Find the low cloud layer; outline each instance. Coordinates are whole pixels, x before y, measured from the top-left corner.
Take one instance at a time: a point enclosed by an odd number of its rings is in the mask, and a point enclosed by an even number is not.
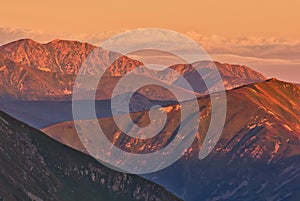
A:
[[[19,29],[21,28],[15,29],[3,27],[0,27],[0,45],[1,45],[17,40],[21,39],[28,38],[35,40],[39,42],[45,42],[49,40],[55,39],[57,36],[40,31],[35,31],[27,29]]]
[[[231,39],[215,35],[205,36],[199,34],[194,32],[189,32],[185,34],[195,40],[202,46],[211,54],[233,54],[241,56],[254,57],[260,58],[279,59],[300,59],[300,39],[296,40],[290,40],[273,37],[242,37]]]

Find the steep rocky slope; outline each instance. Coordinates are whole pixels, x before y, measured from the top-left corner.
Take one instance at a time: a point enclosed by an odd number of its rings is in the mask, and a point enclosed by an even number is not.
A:
[[[203,160],[198,160],[198,151],[201,146],[203,138],[203,134],[209,122],[209,111],[204,108],[202,127],[199,131],[198,138],[186,154],[184,159],[182,159],[167,170],[148,176],[156,181],[168,187],[182,196],[187,200],[224,200],[275,200],[284,200],[295,201],[300,199],[300,189],[298,183],[300,179],[300,89],[296,85],[272,79],[266,82],[254,84],[229,91],[227,94],[228,104],[226,123],[220,140],[210,155]],[[168,179],[176,172],[177,177],[173,179]]]
[[[204,97],[199,99],[201,121],[195,142],[182,159],[167,169],[146,177],[166,186],[174,192],[188,200],[239,200],[298,200],[300,196],[300,189],[297,184],[300,180],[300,89],[297,85],[272,79],[267,81],[253,84],[234,89],[227,92],[227,113],[225,126],[221,138],[211,154],[202,161],[197,158],[210,121],[210,98]],[[176,132],[179,112],[176,106],[165,107],[169,113],[167,125],[162,132],[164,136],[158,136],[146,141],[138,141],[122,134],[111,119],[102,119],[98,121],[113,144],[127,151],[138,153],[147,153],[152,152],[165,146]],[[72,145],[70,139],[75,140],[76,134],[72,121],[47,127],[44,132],[62,142],[80,149],[81,145],[77,137],[77,144]],[[139,125],[147,124],[147,112],[133,114],[132,118]]]
[[[0,112],[0,200],[9,200],[13,201],[26,200],[68,200],[72,201],[77,200],[130,201],[138,200],[159,201],[171,201],[180,200],[167,191],[163,188],[142,178],[136,176],[113,171],[101,165],[92,158],[86,155],[65,146],[49,138],[42,133],[16,120],[2,112]]]
[[[271,137],[275,141],[271,142],[276,145],[278,136],[273,133],[277,133],[287,141],[293,139],[298,139],[300,131],[300,116],[300,89],[296,85],[276,80],[275,78],[264,82],[248,85],[242,87],[227,91],[227,113],[226,122],[221,141],[223,142],[227,141],[234,146],[239,143],[240,137],[235,136],[238,134],[242,136],[248,132],[255,129],[258,131],[262,130],[270,135],[267,138],[270,144]],[[210,101],[209,97],[203,97],[198,100],[201,111],[200,116],[201,120],[199,128],[198,141],[197,147],[201,147],[202,142],[210,121]],[[121,134],[113,135],[120,132],[112,118],[98,119],[105,132],[108,133],[108,137],[119,146],[124,147],[126,140],[123,139]],[[61,136],[58,138],[63,139],[65,134],[72,134],[72,139],[76,139],[76,132],[72,122],[64,122],[47,127],[43,130],[50,135]],[[170,108],[168,112],[168,120],[167,125],[172,122],[172,127],[168,128],[169,133],[175,132],[178,124],[179,124],[177,116],[180,115],[180,110],[176,110],[176,105],[171,105],[164,108]],[[148,112],[139,112],[131,114],[132,117],[137,124],[146,124]],[[132,144],[135,144],[134,148],[139,150],[144,145],[144,141],[139,144],[133,139]],[[168,135],[163,142],[160,141],[162,147],[168,141]],[[255,148],[260,144],[253,143],[249,143]],[[255,135],[252,140],[259,141]],[[270,150],[265,147],[259,150]],[[261,139],[262,141],[267,139]],[[249,151],[252,149],[246,149]]]

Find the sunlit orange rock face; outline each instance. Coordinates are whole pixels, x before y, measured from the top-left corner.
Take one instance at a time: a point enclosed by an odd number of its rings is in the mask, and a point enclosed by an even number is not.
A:
[[[30,39],[26,39],[7,44],[0,47],[0,62],[1,70],[0,74],[1,78],[1,88],[6,89],[7,94],[19,99],[51,99],[51,97],[63,96],[71,94],[74,82],[79,69],[83,62],[87,57],[96,47],[90,44],[73,41],[54,40],[46,44],[41,44]],[[118,61],[114,63],[110,70],[112,74],[121,74],[122,71],[126,72],[128,70],[128,66],[137,66],[139,62],[135,65],[134,61],[126,57],[120,57]],[[101,55],[103,63],[108,65],[110,52],[102,50]]]
[[[227,93],[228,104],[226,122],[219,142],[214,149],[213,154],[222,155],[229,155],[233,158],[251,158],[261,160],[271,161],[300,154],[299,145],[300,147],[300,120],[299,116],[300,112],[300,90],[298,86],[293,84],[287,83],[272,79],[264,82],[248,85],[237,89],[229,90]],[[141,140],[127,136],[119,130],[112,118],[99,119],[100,126],[113,144],[129,152],[146,153],[156,151],[167,145],[171,138],[177,134],[176,130],[180,124],[180,105],[177,104],[164,107],[160,110],[166,112],[168,116],[165,128],[156,136],[147,140]],[[191,148],[185,153],[185,157],[197,157],[202,145],[210,120],[210,115],[211,109],[209,97],[203,97],[198,99],[200,109],[201,107],[199,128],[194,142]],[[45,128],[44,132],[63,143],[76,148],[82,151],[85,151],[77,135],[73,122],[64,122]],[[131,117],[137,125],[142,127],[148,125],[149,121],[148,111],[131,114]]]
[[[29,39],[25,39],[7,44],[0,47],[0,93],[4,96],[17,99],[30,100],[45,100],[70,99],[75,79],[81,65],[86,60],[88,56],[96,47],[90,44],[73,41],[55,40],[45,44],[42,44]],[[101,49],[97,49],[99,53],[97,57],[90,61],[93,63],[100,64],[104,67],[109,67],[106,72],[103,81],[99,83],[99,92],[96,97],[99,99],[108,99],[112,88],[114,87],[119,77],[134,69],[143,65],[141,62],[129,58],[125,56],[115,57],[116,53],[111,52]],[[210,69],[212,65],[216,65],[224,81],[225,86],[227,89],[259,81],[265,80],[265,77],[245,66],[222,64],[215,62],[202,62],[193,64],[194,68]],[[191,79],[195,70],[189,65],[178,64],[171,67],[185,77]],[[159,76],[163,81],[176,86],[178,77],[168,72],[162,72]],[[207,92],[205,86],[201,86],[197,92],[203,93]],[[86,72],[87,76],[93,77],[95,69]],[[150,73],[145,71],[143,76],[148,77],[154,77]],[[210,79],[215,79],[211,75],[207,74]],[[154,89],[162,93],[162,89]],[[156,98],[152,92],[151,98]],[[112,58],[118,58],[117,60],[111,61]],[[145,91],[141,91],[145,95]],[[157,98],[162,100],[162,97]]]

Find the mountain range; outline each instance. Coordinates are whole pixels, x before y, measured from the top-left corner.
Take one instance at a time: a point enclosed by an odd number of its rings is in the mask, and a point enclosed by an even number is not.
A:
[[[81,65],[92,51],[97,49],[95,63],[105,67],[112,63],[106,72],[104,77],[99,81],[96,96],[97,115],[99,118],[110,117],[112,113],[108,110],[112,97],[112,92],[114,88],[123,75],[132,70],[143,65],[141,62],[122,55],[118,57],[116,61],[112,60],[119,55],[116,53],[107,51],[89,44],[76,41],[55,40],[45,44],[38,43],[30,39],[24,39],[0,46],[0,106],[3,111],[24,122],[36,128],[43,128],[56,123],[72,120],[72,95],[73,85]],[[215,74],[210,73],[213,66],[217,67],[224,82],[225,88],[229,89],[251,83],[266,80],[264,76],[246,66],[223,64],[217,62],[205,61],[193,63],[193,66],[186,64],[181,64],[170,66],[173,71],[168,70],[156,72],[144,70],[139,78],[141,80],[155,80],[159,85],[148,85],[140,88],[134,95],[130,102],[131,112],[144,111],[149,110],[154,104],[166,105],[177,100],[174,94],[162,86],[168,85],[172,90],[183,95],[187,93],[194,93],[197,97],[206,94],[208,89],[196,69],[201,69],[205,74],[205,78],[213,82],[216,79]],[[177,73],[187,79],[193,88],[193,92],[183,88]],[[122,86],[124,94],[114,99],[121,102],[128,96],[128,86]],[[88,70],[89,79],[93,79],[93,74]],[[90,117],[83,117],[84,120]]]
[[[45,171],[52,176],[45,178],[50,189],[59,188],[51,199],[44,196],[49,196],[38,183],[34,183],[34,193],[20,185],[16,196],[26,196],[30,199],[43,198],[47,200],[55,200],[57,196],[63,200],[81,198],[79,194],[73,197],[72,186],[68,189],[68,182],[75,183],[84,189],[77,181],[84,181],[92,189],[104,180],[100,180],[90,181],[91,175],[72,169],[80,164],[90,164],[103,170],[104,175],[110,174],[110,185],[102,187],[99,196],[107,196],[112,199],[147,200],[174,200],[178,199],[160,187],[139,177],[115,172],[100,165],[90,157],[85,155],[86,151],[77,135],[72,117],[72,91],[74,82],[80,67],[91,52],[97,48],[98,57],[92,61],[108,67],[98,85],[95,105],[99,124],[112,144],[125,151],[142,154],[154,152],[168,145],[177,133],[180,122],[180,107],[173,94],[163,87],[157,86],[146,86],[139,89],[132,97],[129,106],[133,122],[142,127],[149,123],[149,109],[154,105],[162,105],[167,115],[166,125],[158,135],[146,140],[139,140],[128,136],[119,129],[112,118],[110,104],[113,99],[121,104],[128,95],[127,86],[123,86],[123,95],[112,97],[112,90],[125,74],[144,65],[140,61],[81,42],[58,40],[43,44],[28,39],[24,39],[0,46],[0,106],[1,110],[30,125],[41,130],[50,137],[70,147],[66,147],[3,113],[0,118],[3,132],[2,157],[3,164],[6,168],[2,173],[4,183],[0,184],[5,187],[5,182],[22,180],[20,184],[28,181],[22,177],[16,177],[22,172],[31,173],[33,169],[23,169],[16,161],[37,161],[36,169],[41,169],[29,179],[34,182]],[[192,84],[192,92],[181,86],[179,76],[167,70],[156,72],[143,70],[140,79],[152,79],[160,83],[166,83],[179,93],[194,93],[197,97],[200,113],[199,127],[193,144],[184,154],[182,158],[171,166],[161,171],[143,176],[145,178],[159,184],[186,201],[213,200],[242,200],[246,201],[261,200],[285,200],[298,201],[300,197],[300,189],[297,185],[300,180],[300,85],[267,78],[246,66],[225,64],[209,61],[202,61],[191,64],[177,64],[167,68],[176,71]],[[211,70],[214,66],[218,68],[226,90],[227,110],[225,125],[221,136],[213,150],[205,159],[199,160],[199,154],[211,120],[211,98],[203,79],[218,80]],[[119,186],[120,192],[112,192],[116,177],[129,185],[129,192]],[[34,149],[39,160],[30,158],[23,145]],[[10,199],[15,192],[16,182],[5,188]],[[144,187],[146,194],[134,196],[139,184]],[[91,117],[87,115],[82,118],[82,122],[89,124]],[[133,130],[131,123],[123,122],[128,131]],[[86,71],[86,76],[93,78],[95,71]],[[17,167],[16,174],[9,172],[14,163]],[[205,72],[202,78],[197,72],[198,68]],[[11,163],[7,163],[7,157],[12,157]],[[191,104],[187,99],[183,104]],[[67,195],[60,195],[63,190]],[[126,182],[130,176],[131,183]],[[19,143],[19,139],[26,139]],[[21,151],[14,147],[20,147]],[[7,144],[5,138],[9,139]]]
[[[6,97],[19,100],[65,100],[70,98],[75,80],[82,63],[86,60],[88,56],[96,47],[92,45],[75,41],[54,40],[46,44],[42,44],[29,39],[24,39],[4,45],[0,47],[0,91],[1,97]],[[99,100],[110,99],[111,90],[122,76],[131,70],[144,65],[143,63],[121,55],[117,57],[116,53],[97,48],[97,54],[92,62],[96,63],[108,68],[104,77],[109,77],[100,82],[99,92],[97,98]],[[263,75],[245,66],[225,64],[206,61],[193,64],[193,67],[207,69],[207,76],[214,76],[209,74],[211,67],[216,65],[224,81],[225,86],[227,89],[267,79]],[[188,79],[195,79],[195,69],[191,68],[191,65],[185,64],[179,64],[170,67]],[[159,76],[163,81],[176,86],[176,82],[179,78],[168,70],[163,72],[159,72]],[[195,92],[205,93],[205,86],[199,86]],[[142,76],[153,77],[150,72],[144,72]],[[88,76],[93,77],[93,72],[86,72]],[[151,99],[160,99],[152,94]],[[112,58],[118,58],[115,62]],[[199,80],[193,82],[202,83]],[[141,93],[146,93],[144,89]]]

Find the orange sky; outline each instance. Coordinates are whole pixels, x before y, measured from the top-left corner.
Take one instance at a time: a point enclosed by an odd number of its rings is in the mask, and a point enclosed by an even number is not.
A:
[[[49,33],[91,33],[107,31],[117,31],[123,28],[128,28],[130,29],[148,27],[166,28],[185,33],[189,31],[194,31],[203,34],[214,34],[226,37],[247,36],[271,36],[287,38],[297,38],[300,34],[300,28],[299,24],[300,16],[300,0],[290,0],[286,1],[278,0],[228,0],[224,1],[220,0],[188,0],[184,1],[172,0],[153,0],[149,1],[141,0],[109,0],[105,1],[101,0],[87,0],[83,1],[73,0],[60,1],[60,0],[43,1],[37,0],[11,0],[1,2],[0,22],[2,27],[23,28],[48,32]]]
[[[197,41],[214,59],[222,62],[244,64],[261,72],[268,77],[275,77],[285,80],[299,83],[300,65],[300,0],[204,0],[180,0],[153,0],[149,1],[141,0],[83,0],[53,0],[49,1],[31,0],[12,0],[1,2],[0,23],[0,45],[22,38],[30,38],[42,42],[47,42],[56,38],[76,40],[97,44],[107,38],[127,30],[139,28],[162,28],[174,30],[183,33]]]

